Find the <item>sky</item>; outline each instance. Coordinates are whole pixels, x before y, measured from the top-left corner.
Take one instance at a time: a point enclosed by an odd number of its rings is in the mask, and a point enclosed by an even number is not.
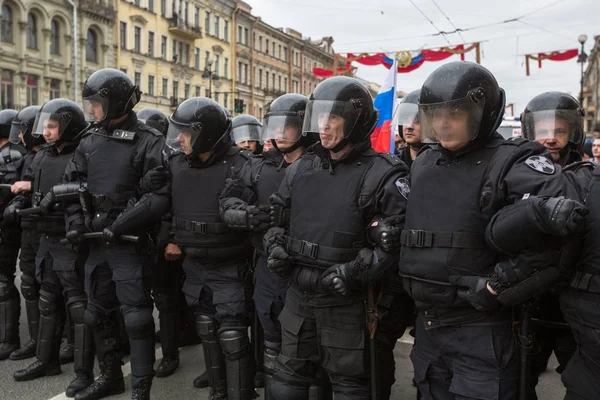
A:
[[[368,0],[244,0],[253,7],[252,13],[275,27],[292,28],[313,39],[329,36],[334,38],[334,50],[339,53],[382,52],[390,53],[482,41],[482,64],[492,72],[507,94],[507,104],[514,103],[516,116],[520,113],[530,99],[544,91],[565,91],[578,98],[580,83],[580,66],[575,59],[560,62],[545,61],[539,70],[536,61],[530,61],[530,77],[525,74],[525,54],[580,48],[578,36],[585,33],[588,37],[584,50],[589,54],[594,44],[593,36],[600,35],[600,1],[592,0]],[[456,55],[445,61],[426,63],[415,71],[397,75],[398,89],[406,92],[419,89],[429,74],[444,63],[461,59]],[[364,66],[354,63],[358,67],[357,76],[381,84],[388,70],[381,66]],[[452,34],[432,36],[440,31],[450,31],[494,24],[494,25]],[[475,51],[466,55],[466,61],[475,61]],[[517,22],[501,23],[518,17]]]

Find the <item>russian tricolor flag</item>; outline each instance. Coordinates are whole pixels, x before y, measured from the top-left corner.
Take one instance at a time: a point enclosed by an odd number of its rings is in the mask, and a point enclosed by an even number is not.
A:
[[[374,106],[379,112],[379,120],[371,136],[371,140],[373,149],[379,152],[393,152],[394,146],[394,136],[391,127],[396,96],[396,89],[397,61],[395,58],[393,64],[379,92],[374,101]]]

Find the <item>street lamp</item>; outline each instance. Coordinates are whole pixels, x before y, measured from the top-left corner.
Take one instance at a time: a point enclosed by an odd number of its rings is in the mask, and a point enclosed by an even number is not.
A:
[[[588,55],[586,54],[584,49],[584,45],[588,38],[586,34],[581,34],[578,38],[578,40],[581,44],[581,50],[577,60],[577,62],[581,64],[580,88],[580,92],[579,101],[582,108],[583,106],[583,101],[584,79],[584,65],[588,59]]]
[[[216,70],[212,70],[212,65],[213,67],[214,62],[212,59],[208,59],[207,62],[207,66],[202,74],[202,78],[209,78],[209,89],[208,98],[212,98],[212,81],[217,79],[218,81],[219,77]]]

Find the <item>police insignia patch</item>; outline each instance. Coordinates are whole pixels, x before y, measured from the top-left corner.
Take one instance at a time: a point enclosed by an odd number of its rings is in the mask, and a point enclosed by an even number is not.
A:
[[[550,175],[554,173],[555,169],[554,164],[545,157],[541,156],[530,156],[524,163],[532,169],[542,173]]]
[[[395,185],[398,190],[402,196],[406,199],[407,199],[409,194],[410,194],[410,186],[408,180],[405,178],[400,178],[395,181]]]

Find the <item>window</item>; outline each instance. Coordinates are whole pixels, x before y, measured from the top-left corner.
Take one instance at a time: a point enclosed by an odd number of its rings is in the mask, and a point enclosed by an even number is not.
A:
[[[161,14],[162,16],[166,16],[166,0],[161,0]]]
[[[177,62],[177,42],[174,38],[172,41],[172,60],[173,62]]]
[[[134,75],[134,83],[141,91],[141,73],[139,72],[135,72]]]
[[[263,40],[262,36],[259,35],[259,51],[262,52],[263,50]]]
[[[307,92],[307,83],[305,80],[303,83],[303,94],[306,94]]]
[[[148,10],[152,12],[154,12],[154,0],[148,0]]]
[[[208,88],[206,88],[205,91],[205,97],[211,98],[210,97],[210,92]]]
[[[249,30],[248,28],[244,28],[244,44],[247,45],[248,45],[249,39]]]
[[[9,108],[13,108],[13,72],[9,70],[3,69],[0,73],[0,104],[3,109]]]
[[[229,108],[228,107],[229,94],[227,93],[223,93],[224,97],[223,104],[225,108]]]
[[[269,73],[267,70],[265,73],[265,89],[268,90],[269,86]]]
[[[259,69],[258,76],[258,87],[261,88],[262,88],[262,77],[263,73],[262,69]]]
[[[248,84],[248,64],[244,64],[244,83],[247,84]]]
[[[287,92],[288,90],[288,78],[286,77],[284,77],[284,91]]]
[[[185,26],[188,26],[189,10],[189,2],[186,1],[184,4],[184,18]]]
[[[120,68],[119,70],[125,74],[127,74],[127,68]]]
[[[141,3],[141,0],[135,0],[135,5],[139,7],[140,7]]]
[[[134,51],[138,53],[141,51],[141,28],[136,26],[135,28],[134,26]]]
[[[266,54],[269,54],[269,39],[266,39]]]
[[[120,48],[123,49],[127,49],[127,23],[125,22],[120,22]]]
[[[153,32],[148,32],[148,56],[150,57],[154,57],[154,41],[155,33]]]
[[[282,88],[282,77],[280,76],[278,76],[278,88],[281,92]]]
[[[177,99],[179,97],[178,88],[178,81],[173,81],[173,97]]]
[[[178,41],[179,45],[178,59],[181,64],[184,62],[183,55],[183,43]]]
[[[220,30],[219,29],[220,18],[217,16],[215,16],[214,19],[214,30],[213,34],[218,37],[219,35]]]
[[[148,75],[148,85],[147,89],[148,91],[148,95],[153,96],[155,96],[155,88],[154,90],[155,82],[155,77],[152,75]]]
[[[242,36],[243,28],[242,26],[238,26],[238,29],[236,41],[238,43],[242,43]]]
[[[275,53],[276,45],[273,41],[272,46],[272,56],[275,57]]]
[[[3,4],[1,8],[2,16],[0,30],[0,39],[5,42],[13,42],[13,17],[12,10],[7,4]],[[4,93],[4,86],[1,92]],[[3,105],[4,103],[4,96],[3,98]],[[11,87],[12,89],[12,82]],[[12,105],[12,99],[11,102]]]
[[[50,48],[50,53],[53,54],[60,54],[60,31],[58,22],[54,19],[51,22],[51,28],[50,39],[51,43]]]
[[[190,60],[189,58],[190,54],[190,46],[189,44],[185,44],[185,47],[183,61],[186,66],[189,66]]]
[[[58,98],[60,98],[60,80],[56,79],[51,79],[50,84],[50,91],[49,89],[50,100]]]
[[[186,83],[184,87],[184,99],[186,99],[190,98],[190,84]]]
[[[37,49],[37,34],[36,17],[31,13],[29,12],[27,22],[28,20],[27,27],[26,40],[27,48]]]
[[[200,97],[201,95],[201,90],[200,86],[195,86],[195,97]]]
[[[205,51],[205,69],[208,69],[208,62],[210,58],[210,53],[209,51]]]
[[[224,78],[229,78],[229,71],[228,73],[229,67],[229,60],[228,58],[224,58],[224,72],[223,74]]]
[[[293,87],[294,93],[298,93],[299,89],[299,82],[297,81],[293,81]]]
[[[282,59],[282,46],[280,45],[278,45],[278,58],[281,59]]]
[[[276,77],[274,73],[272,75],[272,88],[274,91],[275,87]]]
[[[28,75],[26,79],[27,91],[27,105],[38,105],[38,76],[34,75]]]
[[[298,58],[298,54],[296,51],[294,54],[294,65],[297,66],[299,65]]]
[[[242,82],[242,62],[238,62],[237,67],[237,80],[240,82]]]
[[[220,56],[215,54],[214,57],[214,70],[216,75],[219,75],[220,67]]]
[[[288,51],[287,47],[284,46],[284,61],[287,62],[288,62]]]
[[[168,97],[168,78],[162,78],[162,96],[164,97]]]
[[[97,63],[98,59],[97,48],[98,50],[97,36],[95,32],[88,28],[87,36],[86,51],[86,61]]]
[[[200,49],[197,47],[195,47],[194,54],[194,69],[198,71],[199,69],[200,71]]]
[[[205,21],[205,28],[206,34],[210,34],[210,12],[206,12]]]
[[[224,27],[223,34],[224,32],[223,39],[224,41],[229,42],[229,23],[228,21],[224,21]]]
[[[214,92],[214,99],[218,104],[219,102],[219,97],[220,93],[216,92]]]
[[[167,37],[165,36],[161,36],[161,57],[164,59],[166,59],[167,47]]]
[[[194,7],[194,25],[196,28],[199,27],[200,23],[199,21],[200,19],[200,12],[198,7]]]

